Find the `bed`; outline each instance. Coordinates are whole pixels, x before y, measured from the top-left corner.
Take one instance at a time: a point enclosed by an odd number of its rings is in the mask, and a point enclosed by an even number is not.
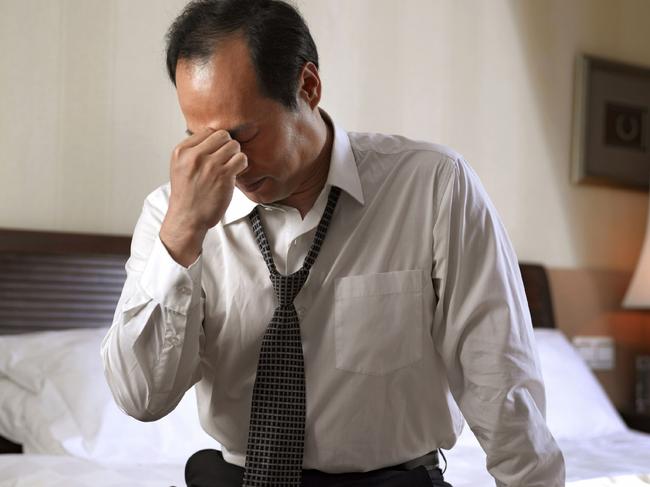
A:
[[[189,390],[175,410],[157,422],[142,423],[125,415],[114,403],[103,374],[98,346],[110,324],[125,276],[124,266],[130,250],[130,237],[0,229],[0,454],[0,487],[64,486],[69,487],[184,486],[183,469],[185,459],[200,448],[219,448],[218,443],[203,432],[198,423],[194,390]],[[547,421],[566,458],[568,486],[577,487],[617,486],[650,486],[650,435],[628,430],[595,378],[563,334],[555,326],[553,310],[545,268],[531,263],[520,264],[535,330],[535,336],[547,390]],[[494,486],[494,481],[485,470],[485,455],[467,426],[453,449],[444,452],[448,462],[445,477],[454,487]]]

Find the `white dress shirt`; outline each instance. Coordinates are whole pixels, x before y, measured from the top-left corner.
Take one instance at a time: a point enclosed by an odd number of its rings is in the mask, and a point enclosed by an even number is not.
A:
[[[340,186],[342,192],[321,251],[295,303],[301,323],[307,396],[304,468],[334,473],[373,470],[410,460],[437,448],[452,449],[466,419],[487,454],[487,468],[498,486],[564,486],[564,460],[545,423],[545,395],[529,312],[516,256],[503,225],[475,172],[459,153],[445,146],[392,135],[347,132],[333,123],[335,132],[327,183],[303,220],[297,209],[279,204],[259,205],[277,269],[286,275],[301,268],[326,204],[331,185]],[[273,314],[277,299],[247,216],[256,205],[237,189],[221,222],[207,232],[199,258],[187,268],[173,260],[158,236],[170,195],[169,181],[148,195],[136,225],[126,267],[127,277],[111,326],[100,347],[106,375],[117,404],[128,414],[145,421],[158,419],[171,411],[195,382],[201,427],[220,444],[225,460],[244,467],[252,392],[262,335]]]

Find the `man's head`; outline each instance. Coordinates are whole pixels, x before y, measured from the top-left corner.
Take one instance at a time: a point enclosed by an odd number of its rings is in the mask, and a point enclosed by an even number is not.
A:
[[[292,200],[315,186],[314,172],[324,160],[321,153],[327,130],[318,110],[321,92],[316,49],[304,21],[294,8],[280,0],[197,0],[188,4],[169,29],[167,36],[167,67],[171,80],[175,84],[180,105],[190,133],[206,128],[225,129],[241,144],[241,149],[248,157],[248,168],[237,176],[237,185],[249,198],[262,203],[285,201],[293,206]]]
[[[195,0],[188,4],[174,22],[167,33],[166,65],[170,79],[176,86],[176,69],[179,59],[191,60],[198,64],[207,63],[219,47],[220,42],[236,33],[243,35],[250,50],[250,55],[257,77],[261,94],[277,101],[292,110],[296,108],[296,92],[299,75],[304,65],[309,61],[319,68],[317,50],[308,28],[297,10],[287,3],[277,0]]]

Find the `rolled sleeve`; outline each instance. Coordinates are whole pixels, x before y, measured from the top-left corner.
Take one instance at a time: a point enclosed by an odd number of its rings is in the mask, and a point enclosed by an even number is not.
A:
[[[436,345],[445,363],[451,392],[469,425],[486,453],[488,470],[495,479],[498,486],[557,487],[564,485],[565,472],[563,457],[545,422],[545,394],[528,306],[515,253],[502,223],[478,177],[462,158],[456,158],[451,166],[449,182],[441,197],[434,232],[434,253],[436,265],[432,275],[439,298],[434,315],[434,334]]]

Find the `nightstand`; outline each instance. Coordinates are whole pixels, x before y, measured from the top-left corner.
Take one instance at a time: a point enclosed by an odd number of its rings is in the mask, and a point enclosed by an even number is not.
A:
[[[628,411],[619,411],[623,419],[629,428],[643,432],[650,433],[650,414],[646,414],[636,413]]]

